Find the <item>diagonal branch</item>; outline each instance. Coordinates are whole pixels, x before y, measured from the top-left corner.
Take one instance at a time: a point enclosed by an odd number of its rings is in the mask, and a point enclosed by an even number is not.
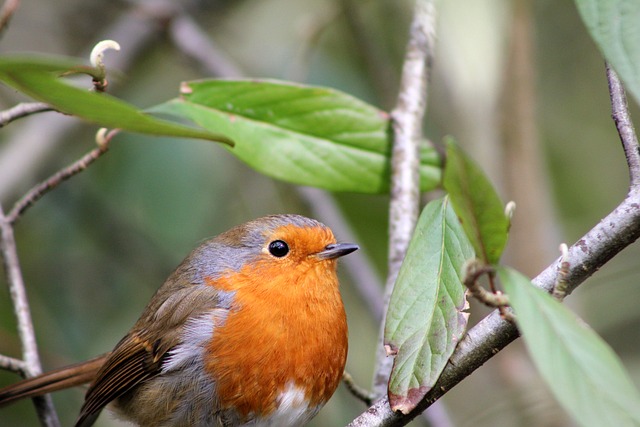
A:
[[[81,158],[65,168],[57,172],[44,181],[40,183],[27,192],[20,200],[18,200],[10,212],[6,215],[6,219],[12,226],[20,218],[22,214],[45,194],[59,185],[59,184],[84,170],[100,157],[108,151],[110,139],[119,131],[113,130],[102,140],[98,142],[98,147],[95,148]]]
[[[640,237],[640,176],[640,147],[628,111],[624,91],[612,69],[607,68],[612,106],[612,116],[618,128],[632,178],[629,191],[625,199],[610,213],[573,245],[569,249],[565,257],[558,258],[533,280],[534,285],[552,292],[562,262],[567,260],[570,266],[566,272],[567,294],[573,290],[621,251]],[[413,412],[407,415],[393,413],[386,398],[379,401],[352,422],[349,427],[394,426],[402,426],[407,424],[453,387],[482,365],[519,336],[517,328],[511,323],[500,318],[498,311],[494,311],[471,329],[460,343],[438,381]]]

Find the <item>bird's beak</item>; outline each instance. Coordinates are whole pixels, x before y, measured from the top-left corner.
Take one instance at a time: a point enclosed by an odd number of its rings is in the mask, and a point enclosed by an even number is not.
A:
[[[338,243],[327,245],[324,250],[315,254],[318,259],[325,260],[335,259],[343,256],[355,251],[355,250],[359,249],[359,245],[348,243]]]

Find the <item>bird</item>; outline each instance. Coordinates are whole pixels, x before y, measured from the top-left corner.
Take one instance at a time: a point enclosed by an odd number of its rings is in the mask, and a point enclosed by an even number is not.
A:
[[[108,404],[118,417],[141,426],[213,426],[217,427],[264,426],[283,427],[304,425],[322,408],[337,388],[343,375],[348,349],[347,323],[336,271],[337,259],[358,249],[356,244],[337,242],[330,228],[315,220],[299,215],[286,214],[262,217],[237,226],[203,243],[189,254],[155,293],[137,321],[111,352],[91,360],[28,379],[0,390],[0,407],[21,398],[35,396],[73,386],[90,383],[75,427],[90,427]]]

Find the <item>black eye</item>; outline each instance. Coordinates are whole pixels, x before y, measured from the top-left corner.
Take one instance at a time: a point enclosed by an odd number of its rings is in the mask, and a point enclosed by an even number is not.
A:
[[[268,248],[270,253],[274,256],[277,257],[283,257],[289,253],[289,248],[287,244],[287,243],[281,240],[277,240],[270,243]]]

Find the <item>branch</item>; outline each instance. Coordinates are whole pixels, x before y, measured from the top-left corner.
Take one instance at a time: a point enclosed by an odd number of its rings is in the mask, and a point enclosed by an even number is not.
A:
[[[26,126],[13,133],[11,137],[0,148],[0,200],[13,193],[20,182],[29,180],[56,149],[63,140],[65,135],[82,124],[83,122],[60,114],[40,117],[37,126]],[[110,67],[125,72],[139,56],[149,51],[149,46],[162,41],[157,36],[164,28],[163,24],[175,14],[175,9],[162,0],[156,0],[139,3],[124,13],[110,26],[93,41],[89,43],[90,47],[82,56],[88,57],[91,49],[98,41],[107,39],[126,40],[121,53],[109,59]]]
[[[389,244],[388,273],[385,289],[385,314],[388,306],[393,287],[413,233],[419,212],[419,145],[422,135],[422,121],[426,110],[427,94],[427,83],[430,71],[435,34],[435,10],[432,0],[417,0],[400,83],[400,90],[396,107],[391,113],[394,137],[391,164],[392,172],[389,229]],[[394,359],[387,357],[383,344],[384,322],[380,328],[379,344],[377,350],[375,376],[373,382],[373,392],[378,397],[385,395],[390,374]]]
[[[6,110],[0,112],[0,129],[15,120],[34,114],[47,111],[54,111],[48,104],[37,102],[29,102],[27,103],[20,103],[17,105]]]
[[[19,262],[13,230],[13,225],[24,211],[30,207],[45,194],[57,186],[63,181],[84,170],[108,150],[108,142],[118,131],[112,131],[109,133],[99,132],[97,137],[98,147],[71,165],[55,174],[51,177],[31,190],[17,202],[11,211],[6,217],[0,204],[0,250],[4,263],[4,267],[17,321],[17,326],[22,348],[22,360],[0,355],[0,368],[17,372],[26,377],[32,377],[38,375],[42,372],[26,290]],[[50,395],[44,395],[33,399],[37,412],[42,424],[49,427],[59,427],[60,424]]]
[[[369,391],[363,388],[356,384],[353,378],[349,373],[345,371],[342,378],[343,382],[348,390],[358,399],[365,403],[368,406],[372,404],[372,399],[373,397]]]
[[[614,72],[609,67],[607,74],[609,79],[612,104],[612,114],[615,124],[622,123],[623,131],[620,136],[632,178],[628,194],[622,203],[596,225],[572,246],[566,254],[556,260],[532,281],[537,286],[551,293],[556,284],[558,273],[562,268],[567,293],[571,292],[621,251],[640,237],[640,183],[637,178],[640,174],[639,146],[629,115],[622,88]],[[461,341],[437,382],[412,413],[405,415],[392,412],[387,399],[382,399],[348,425],[351,427],[392,426],[402,426],[407,424],[448,391],[482,365],[519,336],[517,329],[513,324],[502,319],[497,309],[471,329]]]
[[[18,373],[21,377],[28,377],[28,368],[25,362],[21,360],[14,358],[8,356],[0,355],[0,369],[6,370]]]
[[[96,160],[108,151],[109,143],[111,139],[117,132],[117,130],[109,132],[105,137],[99,135],[98,146],[80,159],[63,169],[57,172],[47,179],[34,187],[25,194],[14,206],[5,219],[12,225],[17,221],[24,212],[43,196],[57,186],[62,182],[83,171]]]
[[[42,370],[37,347],[25,286],[19,262],[13,229],[0,204],[0,253],[3,259],[5,272],[17,322],[17,327],[22,347],[22,358],[24,365],[21,369],[29,376],[35,376],[41,374]],[[59,427],[60,424],[50,396],[41,396],[33,399],[35,405],[42,424],[49,427]]]
[[[606,63],[606,70],[609,88],[612,111],[612,116],[622,143],[629,167],[630,181],[630,187],[636,187],[640,185],[640,153],[638,150],[638,140],[630,117],[625,93],[616,72]]]

